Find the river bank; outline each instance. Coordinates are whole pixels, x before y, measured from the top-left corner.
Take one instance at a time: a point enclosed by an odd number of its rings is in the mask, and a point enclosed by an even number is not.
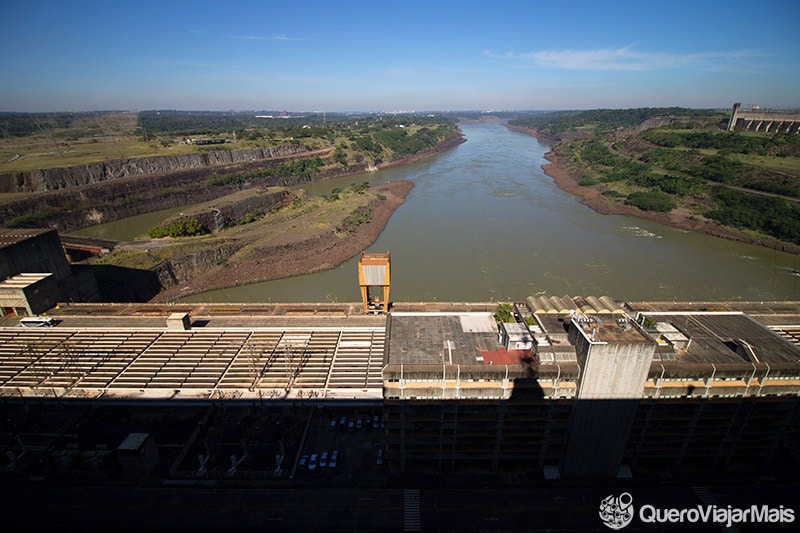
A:
[[[363,251],[375,241],[383,230],[394,212],[403,202],[414,185],[410,181],[398,180],[371,187],[370,192],[374,197],[369,204],[369,220],[359,224],[351,231],[343,232],[325,230],[310,234],[294,228],[287,231],[287,240],[278,244],[267,246],[249,245],[243,248],[246,252],[236,251],[221,265],[197,265],[193,260],[188,272],[175,277],[172,265],[162,265],[159,274],[163,290],[150,300],[156,302],[166,302],[197,293],[298,276],[332,269]],[[371,169],[361,169],[361,172],[411,164],[446,151],[467,141],[460,132],[441,142],[434,148],[389,162],[382,163]],[[357,173],[352,168],[329,177],[340,177]],[[347,217],[343,215],[334,225],[338,226]]]
[[[581,198],[582,203],[601,214],[614,214],[625,215],[650,220],[668,226],[687,231],[691,231],[795,254],[800,254],[800,246],[762,236],[753,235],[732,227],[724,226],[692,212],[688,208],[678,207],[666,213],[641,210],[633,206],[624,204],[622,200],[603,195],[596,187],[579,186],[582,176],[570,172],[566,165],[560,158],[557,149],[552,148],[544,157],[550,162],[541,166],[542,170],[553,179],[559,189]],[[562,139],[541,134],[530,128],[507,126],[511,130],[527,133],[538,138],[541,142],[552,145]]]

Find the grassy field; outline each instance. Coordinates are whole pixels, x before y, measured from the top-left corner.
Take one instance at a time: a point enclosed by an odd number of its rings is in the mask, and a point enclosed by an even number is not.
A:
[[[800,177],[800,158],[788,157],[779,157],[763,156],[748,154],[734,154],[728,157],[730,157],[739,162],[745,164],[785,173]]]
[[[215,136],[231,142],[223,145],[198,146],[186,144],[179,138],[149,138],[144,142],[141,128],[137,125],[137,113],[115,113],[75,119],[68,128],[54,128],[43,122],[36,133],[22,137],[5,136],[0,142],[0,174],[34,171],[38,169],[69,167],[110,160],[183,154],[225,149],[240,149],[280,145],[293,141],[277,133],[258,140],[235,140],[232,134]],[[302,142],[313,149],[330,145],[326,139],[308,138]]]

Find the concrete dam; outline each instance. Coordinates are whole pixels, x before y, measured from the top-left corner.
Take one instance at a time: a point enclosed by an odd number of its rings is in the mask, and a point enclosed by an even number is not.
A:
[[[765,110],[761,110],[758,106],[754,106],[750,111],[742,111],[740,103],[735,103],[732,108],[727,130],[732,131],[739,129],[746,131],[773,133],[800,133],[800,113],[794,112],[789,112]]]

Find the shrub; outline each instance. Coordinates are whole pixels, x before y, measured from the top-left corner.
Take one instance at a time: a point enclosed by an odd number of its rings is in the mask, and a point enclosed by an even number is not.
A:
[[[148,231],[149,238],[174,237],[188,237],[201,235],[208,232],[197,219],[184,219],[174,221],[166,226],[155,226]]]
[[[647,211],[666,212],[672,210],[675,206],[675,204],[670,196],[660,191],[648,191],[646,192],[635,192],[628,195],[625,203],[636,207],[642,210]]]
[[[516,321],[515,320],[513,314],[513,305],[506,303],[499,303],[497,310],[494,315],[496,322],[512,323]]]

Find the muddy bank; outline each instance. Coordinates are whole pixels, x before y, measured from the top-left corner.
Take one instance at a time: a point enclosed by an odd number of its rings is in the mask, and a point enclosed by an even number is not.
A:
[[[602,214],[621,214],[651,220],[675,228],[702,233],[722,238],[774,249],[789,253],[800,254],[800,246],[774,239],[754,237],[731,227],[723,226],[713,221],[692,213],[687,209],[679,207],[667,213],[644,211],[632,206],[626,205],[620,200],[605,196],[596,187],[584,187],[577,184],[582,177],[573,175],[559,164],[559,156],[556,151],[550,151],[544,157],[551,162],[541,166],[544,172],[553,179],[559,188],[582,199],[582,203]]]
[[[247,250],[246,257],[238,257],[238,248],[222,262],[222,257],[207,253],[208,261],[199,263],[194,256],[184,266],[179,259],[157,266],[162,285],[171,285],[153,298],[152,302],[168,302],[191,294],[259,282],[268,281],[332,269],[363,251],[375,241],[383,230],[392,214],[403,202],[414,185],[409,181],[393,181],[371,187],[370,191],[376,195],[370,202],[371,218],[348,233],[326,231],[299,241]]]

